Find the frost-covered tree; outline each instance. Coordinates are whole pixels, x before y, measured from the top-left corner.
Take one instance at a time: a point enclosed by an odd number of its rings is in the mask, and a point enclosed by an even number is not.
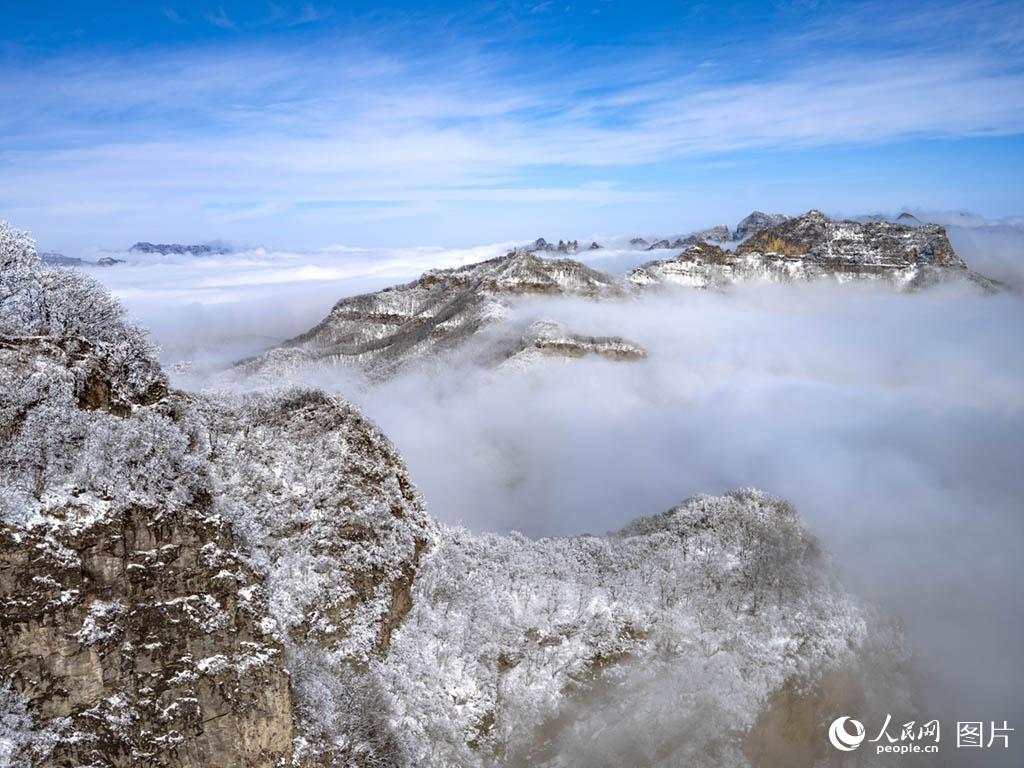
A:
[[[43,288],[42,267],[36,253],[35,242],[27,233],[13,228],[6,222],[0,222],[0,332],[4,335],[25,335],[38,333],[43,326],[42,321]]]
[[[42,336],[66,342],[75,338],[100,349],[104,361],[132,396],[139,396],[158,379],[163,379],[155,362],[155,350],[141,330],[126,321],[124,308],[100,283],[80,270],[44,266],[39,260],[34,242],[28,233],[14,229],[5,222],[0,222],[0,336],[20,338]]]

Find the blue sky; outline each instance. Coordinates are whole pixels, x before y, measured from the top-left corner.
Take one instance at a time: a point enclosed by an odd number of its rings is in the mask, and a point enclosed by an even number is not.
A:
[[[734,223],[753,208],[794,213],[815,207],[840,215],[900,210],[969,210],[991,218],[1024,214],[1024,7],[1019,2],[925,3],[628,3],[617,0],[469,4],[202,2],[6,2],[0,40],[0,95],[8,107],[0,113],[0,217],[33,231],[42,246],[72,251],[125,245],[137,239],[190,241],[217,238],[275,246],[467,244],[529,238],[677,232],[717,223]]]

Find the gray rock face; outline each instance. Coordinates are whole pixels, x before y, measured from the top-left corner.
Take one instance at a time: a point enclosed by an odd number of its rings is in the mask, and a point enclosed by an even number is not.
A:
[[[758,211],[754,211],[738,223],[733,235],[733,239],[739,240],[750,236],[764,229],[775,226],[782,223],[787,220],[787,216],[780,214],[768,214]]]
[[[28,704],[36,729],[22,758],[31,765],[190,766],[245,764],[268,766],[291,756],[294,725],[288,678],[283,667],[283,649],[263,621],[268,616],[259,580],[235,545],[230,527],[215,514],[213,495],[195,455],[184,449],[189,429],[176,426],[178,404],[165,390],[157,368],[144,366],[152,380],[142,397],[126,384],[112,357],[83,340],[33,338],[0,341],[0,380],[11,395],[0,422],[5,441],[0,457],[4,477],[25,495],[5,498],[0,534],[0,679]],[[40,440],[51,444],[52,452],[28,460],[22,448]]]
[[[904,290],[915,290],[947,280],[965,280],[988,292],[999,290],[999,284],[971,271],[955,253],[943,229],[935,225],[912,226],[883,222],[833,221],[817,210],[761,230],[731,251],[702,243],[691,247],[673,259],[651,262],[631,271],[627,280],[638,286],[666,282],[703,288],[721,288],[738,281],[759,279],[778,282],[802,280],[830,279],[842,282],[855,279],[880,279]]]
[[[613,277],[569,259],[546,259],[530,253],[514,252],[502,257],[460,268],[427,272],[414,282],[339,301],[324,320],[310,331],[259,357],[239,364],[243,371],[259,373],[315,364],[353,364],[375,376],[389,376],[411,360],[427,355],[452,351],[476,336],[482,329],[508,316],[513,299],[534,295],[604,298],[622,295],[622,285]]]
[[[179,255],[191,255],[198,256],[230,253],[231,249],[226,246],[214,244],[203,244],[153,243],[141,241],[136,243],[130,248],[130,252],[142,254]]]

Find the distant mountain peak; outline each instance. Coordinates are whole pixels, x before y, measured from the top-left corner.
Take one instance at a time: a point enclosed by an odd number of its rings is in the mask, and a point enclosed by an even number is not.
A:
[[[763,229],[776,225],[785,221],[788,217],[782,214],[769,214],[759,211],[754,211],[738,223],[733,235],[733,239],[738,240],[748,237]]]
[[[130,252],[144,254],[177,255],[216,255],[230,253],[233,249],[223,244],[214,243],[194,244],[162,243],[155,243],[140,241],[131,246]]]

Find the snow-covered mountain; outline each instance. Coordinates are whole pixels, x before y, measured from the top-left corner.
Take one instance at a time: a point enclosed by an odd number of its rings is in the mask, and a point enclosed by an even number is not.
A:
[[[287,369],[339,364],[356,365],[376,376],[389,375],[411,360],[427,355],[453,351],[509,315],[511,303],[518,298],[534,296],[578,296],[596,299],[620,298],[625,292],[620,280],[570,259],[546,259],[532,253],[514,251],[505,256],[461,268],[430,271],[414,282],[339,301],[318,326],[257,358],[243,362],[240,367],[246,373],[278,372]],[[499,362],[530,347],[538,347],[538,340],[530,329],[511,328],[480,353]],[[550,354],[560,351],[572,357],[601,351],[570,328],[562,334],[558,345],[546,341],[543,345]],[[629,344],[622,340],[610,340],[616,343]]]
[[[809,766],[826,755],[821,722],[827,726],[831,712],[906,698],[901,639],[891,626],[853,599],[836,583],[815,540],[807,534],[790,505],[753,490],[716,497],[695,497],[659,516],[643,518],[614,535],[533,541],[520,537],[476,537],[463,530],[442,529],[437,547],[424,561],[413,589],[413,605],[378,672],[389,690],[411,763],[424,766],[767,766]],[[809,708],[805,718],[780,717],[777,708]]]
[[[998,283],[974,272],[956,255],[942,227],[935,225],[908,225],[886,222],[833,221],[819,211],[812,211],[757,231],[731,251],[705,243],[696,244],[673,258],[650,262],[630,272],[626,278],[638,287],[667,283],[700,288],[721,288],[739,281],[756,280],[783,282],[827,279],[842,282],[858,279],[882,280],[902,290],[917,290],[945,281],[967,281],[989,293],[1001,289]]]
[[[898,632],[840,585],[823,553],[787,503],[755,491],[696,498],[614,534],[533,541],[521,537],[479,536],[431,521],[399,454],[351,405],[315,391],[213,397],[172,390],[142,332],[124,322],[122,309],[97,282],[78,271],[44,268],[27,236],[0,228],[0,469],[0,741],[9,764],[19,766],[321,766],[658,765],[723,766],[814,765],[826,749],[822,725],[857,701],[860,711],[906,709],[905,653]],[[535,263],[518,257],[434,275],[449,303],[463,280],[486,286],[487,295],[568,289],[590,296],[618,290],[576,262]],[[536,338],[561,343],[558,329],[533,329]],[[430,278],[405,289],[431,294]]]

